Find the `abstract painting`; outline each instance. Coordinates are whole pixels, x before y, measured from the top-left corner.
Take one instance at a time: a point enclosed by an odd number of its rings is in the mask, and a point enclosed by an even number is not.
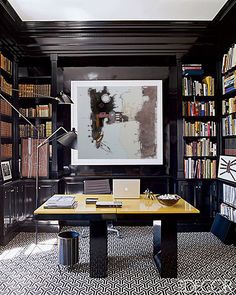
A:
[[[140,165],[163,164],[163,149],[162,94],[162,81],[158,80],[128,80],[122,81],[112,80],[102,81],[72,81],[71,94],[74,103],[71,110],[71,126],[77,130],[78,136],[78,151],[72,151],[72,164],[91,165],[110,165],[115,164],[120,165],[127,164]]]

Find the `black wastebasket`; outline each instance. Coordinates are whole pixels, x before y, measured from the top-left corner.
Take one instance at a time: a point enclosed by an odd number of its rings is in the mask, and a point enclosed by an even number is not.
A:
[[[59,254],[58,259],[58,263],[61,265],[65,265],[70,266],[75,264],[78,263],[79,259],[79,233],[75,231],[66,231],[58,234],[58,250]]]

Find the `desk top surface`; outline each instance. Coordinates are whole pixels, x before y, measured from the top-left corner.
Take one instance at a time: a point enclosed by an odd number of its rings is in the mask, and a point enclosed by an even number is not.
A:
[[[55,215],[68,214],[196,214],[200,213],[200,211],[181,198],[178,203],[172,206],[165,206],[160,204],[158,200],[152,200],[146,199],[143,195],[138,199],[117,199],[122,202],[122,208],[108,208],[110,207],[102,208],[96,208],[96,204],[86,204],[86,198],[91,197],[98,197],[98,201],[114,201],[112,195],[84,195],[78,194],[74,195],[70,194],[70,196],[75,196],[77,203],[78,201],[76,208],[72,209],[45,209],[43,204],[33,212],[37,215],[42,214],[51,214],[49,215],[57,214]]]

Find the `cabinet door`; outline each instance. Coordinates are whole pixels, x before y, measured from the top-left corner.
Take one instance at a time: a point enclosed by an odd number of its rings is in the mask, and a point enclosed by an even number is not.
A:
[[[35,183],[33,182],[25,182],[24,187],[24,200],[25,204],[24,209],[25,210],[24,215],[28,218],[29,218],[33,217],[33,213],[36,208],[36,194]]]
[[[12,201],[11,194],[12,196],[11,188],[7,188],[9,189],[5,189],[4,194],[4,209],[3,213],[4,223],[4,232],[6,232],[8,230],[12,223]]]
[[[17,204],[18,206],[18,219],[19,221],[23,221],[25,218],[25,204],[24,187],[23,183],[19,183],[17,186],[17,197],[16,195],[18,202],[17,200],[18,204]]]
[[[58,192],[58,187],[57,183],[40,183],[39,188],[39,195],[38,206],[42,205],[45,202],[53,195]]]
[[[214,213],[215,209],[216,193],[216,184],[215,182],[211,183],[207,182],[209,183],[204,182],[206,183],[199,184],[196,189],[197,203],[197,205],[201,213],[201,219],[204,220],[208,220],[212,218],[213,218]]]
[[[183,181],[179,181],[181,182],[178,182],[178,189],[177,191],[180,196],[186,201],[195,207],[196,207],[197,203],[196,205],[195,191],[194,187],[191,183]]]

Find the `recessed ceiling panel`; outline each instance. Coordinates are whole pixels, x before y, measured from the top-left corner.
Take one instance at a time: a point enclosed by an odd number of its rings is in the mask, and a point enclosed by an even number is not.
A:
[[[228,0],[145,0],[98,0],[16,0],[9,0],[9,2],[23,21],[73,21],[124,20],[212,20]]]

